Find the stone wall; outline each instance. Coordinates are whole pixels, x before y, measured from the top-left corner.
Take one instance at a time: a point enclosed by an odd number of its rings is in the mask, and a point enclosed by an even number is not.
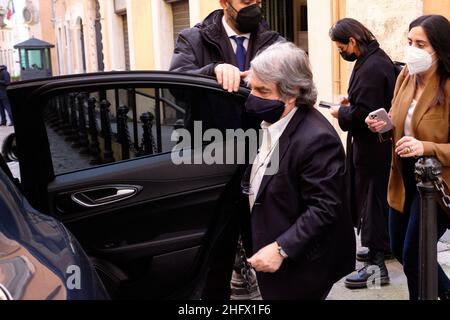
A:
[[[384,50],[390,55],[393,60],[404,61],[405,57],[405,48],[407,45],[408,24],[417,17],[423,14],[423,0],[404,0],[400,1],[384,0],[347,0],[346,8],[347,16],[358,20],[374,33]]]

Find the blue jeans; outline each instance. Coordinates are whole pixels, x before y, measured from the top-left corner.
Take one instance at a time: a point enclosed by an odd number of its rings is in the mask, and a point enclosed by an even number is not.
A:
[[[419,240],[420,208],[420,197],[417,191],[413,198],[409,212],[400,213],[391,208],[389,214],[389,228],[391,244],[391,248],[395,257],[403,266],[406,277],[407,275],[408,287],[411,300],[417,300],[419,288]],[[438,204],[438,216],[437,220],[438,230],[438,237],[437,242],[450,226],[449,219]],[[450,291],[450,280],[438,263],[438,288],[439,294]]]

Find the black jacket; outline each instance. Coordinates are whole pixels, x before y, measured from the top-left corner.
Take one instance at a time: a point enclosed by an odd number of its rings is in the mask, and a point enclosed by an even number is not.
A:
[[[170,71],[183,72],[201,75],[214,76],[214,69],[217,64],[226,63],[238,66],[235,55],[222,23],[223,10],[215,10],[200,24],[195,27],[183,30],[178,37],[171,64]],[[215,95],[213,97],[172,89],[172,93],[177,99],[177,104],[185,107],[186,112],[184,121],[186,130],[193,131],[192,125],[195,121],[202,120],[203,130],[213,128],[221,130],[254,127],[258,126],[254,120],[249,118],[245,120],[244,107],[241,103],[230,104],[228,99],[226,104]],[[247,52],[246,70],[248,69],[251,61],[257,52],[278,41],[285,40],[276,32],[270,31],[265,22],[261,22],[257,31],[251,35]]]
[[[237,66],[237,61],[230,42],[225,31],[222,24],[223,10],[216,10],[211,13],[201,24],[197,24],[195,27],[183,30],[180,34],[177,40],[170,68],[171,71],[182,72],[214,76],[214,69],[217,64],[222,63],[227,63]],[[257,31],[251,35],[247,55],[246,69],[250,67],[250,62],[260,50],[278,41],[285,40],[276,32],[269,30],[266,23],[262,22],[259,26]]]
[[[349,108],[341,107],[339,113],[338,118],[341,129],[350,132],[349,138],[353,137],[353,163],[356,167],[360,167],[371,170],[384,170],[386,163],[390,163],[390,151],[391,147],[389,143],[379,143],[378,135],[375,135],[370,131],[365,123],[365,119],[371,111],[381,108],[390,109],[396,80],[395,72],[395,68],[392,61],[380,47],[378,42],[374,40],[369,44],[367,53],[356,62],[349,84],[348,97],[351,105]]]
[[[290,257],[283,261],[281,268],[275,273],[258,273],[258,280],[263,299],[319,299],[324,290],[330,287],[341,278],[354,270],[355,238],[350,215],[344,195],[345,154],[340,140],[335,130],[325,118],[314,108],[300,107],[279,139],[279,169],[277,174],[264,176],[251,213],[252,243],[254,253],[276,240]]]
[[[7,87],[10,83],[10,75],[8,71],[6,66],[2,65],[0,65],[0,99],[3,99],[7,97],[6,90]]]
[[[347,108],[341,106],[338,117],[340,127],[345,131],[349,131],[347,143],[347,196],[351,204],[351,210],[355,227],[362,230],[361,239],[363,245],[375,249],[384,251],[389,250],[389,242],[386,217],[388,208],[387,199],[387,189],[391,159],[392,146],[390,140],[380,143],[378,136],[370,131],[365,123],[365,119],[371,111],[381,108],[390,109],[396,78],[396,69],[391,60],[379,46],[378,42],[374,40],[369,44],[367,53],[356,62],[350,81],[348,94],[351,106]]]

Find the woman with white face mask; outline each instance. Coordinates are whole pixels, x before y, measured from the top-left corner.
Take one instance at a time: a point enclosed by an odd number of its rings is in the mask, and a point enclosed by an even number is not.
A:
[[[398,77],[390,114],[394,125],[393,134],[394,150],[388,190],[388,201],[390,206],[389,227],[392,251],[403,267],[408,280],[410,299],[418,299],[419,235],[420,201],[414,176],[414,166],[418,156],[434,156],[440,161],[443,167],[442,175],[446,193],[449,194],[450,172],[449,110],[450,106],[450,23],[445,17],[438,15],[420,16],[410,24],[408,37],[409,45],[406,51],[406,61],[407,65]],[[440,299],[450,299],[450,280],[439,265],[438,270],[438,291]],[[442,207],[438,205],[437,230],[439,239],[450,226],[450,218]],[[368,117],[366,122],[372,132],[379,132],[386,126],[385,122],[373,120]]]

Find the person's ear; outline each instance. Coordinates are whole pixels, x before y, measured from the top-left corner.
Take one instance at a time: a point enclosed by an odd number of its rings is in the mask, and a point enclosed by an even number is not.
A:
[[[353,49],[357,46],[357,42],[355,38],[354,37],[350,37],[349,40],[349,44],[351,44]]]
[[[226,10],[227,8],[227,1],[225,0],[219,0],[221,6],[223,10]]]
[[[292,97],[290,98],[286,101],[286,105],[290,107],[292,106],[296,106],[295,105],[297,99],[296,97]]]

